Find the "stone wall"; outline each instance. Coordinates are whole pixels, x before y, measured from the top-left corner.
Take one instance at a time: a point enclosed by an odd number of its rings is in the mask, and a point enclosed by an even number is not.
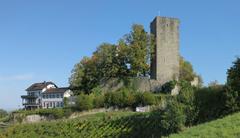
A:
[[[107,91],[112,92],[116,91],[124,87],[130,87],[138,91],[143,92],[160,92],[162,88],[162,84],[163,85],[161,81],[150,79],[146,77],[140,77],[138,78],[128,78],[128,82],[123,82],[125,81],[120,79],[114,78],[110,79],[104,82],[103,81],[101,86],[100,86],[103,91]],[[178,87],[177,87],[172,91],[172,95],[178,94]]]

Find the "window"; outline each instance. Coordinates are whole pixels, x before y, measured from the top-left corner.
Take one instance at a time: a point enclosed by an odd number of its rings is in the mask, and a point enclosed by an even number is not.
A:
[[[60,98],[60,96],[61,95],[57,94],[57,98]]]
[[[61,102],[61,107],[63,107],[63,102]]]
[[[63,94],[61,94],[61,98],[63,98]]]

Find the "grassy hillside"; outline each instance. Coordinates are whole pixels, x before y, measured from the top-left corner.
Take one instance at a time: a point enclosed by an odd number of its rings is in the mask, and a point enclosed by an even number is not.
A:
[[[95,115],[91,115],[84,117],[79,118],[70,120],[65,120],[50,122],[46,122],[31,124],[26,124],[11,126],[2,136],[14,138],[33,138],[37,137],[46,138],[50,137],[67,138],[65,137],[72,138],[80,137],[83,138],[93,138],[98,137],[96,138],[107,137],[145,137],[143,138],[150,137],[161,137],[161,131],[159,131],[159,118],[149,116],[149,113],[118,112],[113,112],[111,113],[99,113]]]
[[[190,128],[185,131],[178,134],[171,135],[170,138],[191,138],[195,137],[200,138],[239,138],[240,136],[240,113],[236,113],[236,114],[231,115],[222,119],[221,119],[207,123]]]

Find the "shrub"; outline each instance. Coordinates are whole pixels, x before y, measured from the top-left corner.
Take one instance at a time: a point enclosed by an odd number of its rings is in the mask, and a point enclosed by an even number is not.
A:
[[[198,114],[198,110],[196,105],[195,102],[195,97],[194,92],[195,94],[195,89],[189,82],[185,81],[180,81],[179,84],[180,88],[179,95],[178,93],[177,98],[178,102],[182,103],[184,107],[184,111],[186,115],[186,125],[188,126],[192,126],[194,124]]]
[[[133,106],[135,103],[135,99],[136,99],[133,91],[129,89],[125,88],[124,88],[122,89],[121,89],[115,92],[110,92],[105,94],[104,99],[104,101],[107,107],[114,106],[120,108],[129,107],[133,107]]]
[[[136,99],[134,105],[134,107],[140,106],[153,105],[155,102],[155,98],[153,94],[149,92],[143,92],[145,93],[137,92],[135,95]]]
[[[196,105],[199,111],[197,119],[197,122],[200,123],[208,121],[219,118],[219,117],[223,116],[225,111],[223,110],[227,110],[229,109],[224,109],[225,99],[224,101],[224,96],[225,90],[224,86],[218,85],[219,86],[214,86],[202,88],[197,90],[195,94],[196,99],[195,102]]]
[[[184,108],[183,104],[178,102],[176,98],[177,97],[171,97],[173,98],[169,99],[166,105],[166,108],[162,109],[162,108],[157,109],[152,112],[151,115],[154,118],[158,118],[159,122],[158,124],[160,127],[159,131],[160,130],[162,134],[162,135],[166,136],[172,133],[175,133],[181,131],[185,127],[186,117],[185,113],[184,112]]]
[[[178,100],[173,99],[169,101],[168,100],[167,106],[166,108],[162,114],[162,119],[161,123],[162,127],[162,131],[167,135],[171,133],[176,133],[180,131],[185,127],[186,117],[185,113],[184,112],[184,106],[180,103],[176,101]]]
[[[80,111],[92,109],[93,107],[93,99],[92,95],[82,94],[80,94],[77,98],[76,105],[76,109],[80,110]]]
[[[177,81],[170,81],[166,83],[162,86],[162,92],[167,94],[171,94],[172,91],[175,87],[177,83]]]
[[[93,104],[94,108],[99,108],[104,107],[104,95],[100,95],[102,94],[98,95],[94,95]]]
[[[112,100],[112,96],[113,94],[109,92],[105,94],[104,97],[104,102],[106,107],[111,107],[113,104]]]

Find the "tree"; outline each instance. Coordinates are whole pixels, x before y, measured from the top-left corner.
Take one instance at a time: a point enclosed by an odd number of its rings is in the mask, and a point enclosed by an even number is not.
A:
[[[236,61],[233,62],[233,66],[229,69],[228,68],[227,75],[227,85],[234,91],[240,91],[240,60],[239,56],[236,60]]]
[[[180,77],[179,75],[180,80],[182,80],[190,82],[194,80],[195,74],[192,66],[191,63],[183,59],[185,58],[181,57],[180,58]]]
[[[240,110],[240,59],[239,57],[233,62],[233,66],[229,69],[228,69],[227,73],[227,77],[226,92],[224,93],[225,99],[225,106],[227,113],[230,113],[235,112]]]
[[[7,111],[6,111],[2,109],[0,109],[0,118],[6,117],[8,115]]]
[[[126,41],[127,43],[130,47],[130,59],[129,59],[131,66],[131,75],[135,77],[141,75],[146,76],[149,71],[149,66],[148,62],[149,58],[148,54],[149,44],[149,36],[147,32],[145,31],[143,26],[141,25],[134,24],[132,27],[132,31],[127,36]]]
[[[79,92],[84,92],[90,94],[91,90],[110,78],[124,78],[140,76],[146,76],[149,72],[148,57],[149,59],[150,50],[148,42],[150,38],[148,34],[144,29],[142,25],[132,25],[132,31],[128,35],[119,41],[118,45],[114,45],[106,43],[101,44],[93,54],[90,58],[84,57],[79,63],[75,65],[73,71],[72,69],[72,74],[69,80],[72,89],[76,89],[74,94],[79,94]]]

